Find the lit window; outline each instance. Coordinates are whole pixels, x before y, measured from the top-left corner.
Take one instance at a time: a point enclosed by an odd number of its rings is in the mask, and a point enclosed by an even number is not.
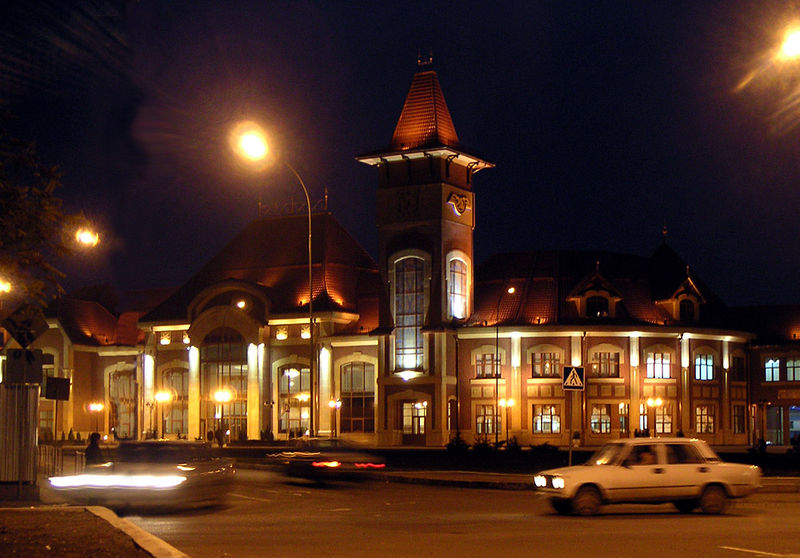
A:
[[[561,373],[560,354],[556,352],[547,352],[543,353],[534,353],[532,365],[532,377],[560,377]]]
[[[593,354],[591,366],[591,375],[594,377],[619,377],[620,354],[616,352],[597,352]]]
[[[715,431],[715,418],[714,407],[710,405],[698,405],[696,408],[696,430],[698,434],[713,434]]]
[[[765,381],[770,382],[775,382],[779,381],[780,375],[779,376],[780,363],[780,359],[771,359],[766,361],[765,366]]]
[[[374,432],[374,392],[375,380],[374,365],[366,362],[353,362],[342,365],[341,370],[341,432],[345,433],[358,432]]]
[[[459,320],[467,317],[467,266],[465,262],[459,259],[454,259],[449,262],[448,279],[448,296],[449,312],[450,318]]]
[[[664,404],[655,408],[655,430],[657,434],[672,434],[672,406],[669,404]]]
[[[421,369],[423,365],[423,341],[422,328],[424,317],[424,260],[417,257],[407,257],[395,262],[395,282],[394,297],[395,319],[395,347],[396,367],[405,370]]]
[[[618,407],[619,419],[620,434],[624,436],[629,433],[629,405],[626,403],[619,403]]]
[[[668,379],[671,377],[670,372],[670,353],[654,353],[647,353],[646,372],[646,377],[654,379]]]
[[[714,362],[713,355],[709,354],[697,354],[695,360],[695,379],[702,381],[710,381],[714,379]]]
[[[605,434],[610,433],[611,428],[610,405],[593,405],[590,420],[590,428],[593,433],[600,434]]]
[[[427,403],[411,402],[403,402],[403,434],[410,435],[425,435],[425,422],[427,411]]]
[[[534,405],[533,418],[533,434],[557,434],[561,432],[560,423],[560,407],[557,405]]]
[[[500,431],[500,416],[496,414],[494,405],[476,405],[476,434],[481,435],[493,434]],[[494,429],[496,424],[497,430]]]
[[[485,353],[476,355],[475,367],[476,365],[476,378],[493,378],[499,375],[499,361],[495,359],[495,353]]]
[[[800,381],[800,359],[788,359],[786,363],[787,371],[787,381]]]

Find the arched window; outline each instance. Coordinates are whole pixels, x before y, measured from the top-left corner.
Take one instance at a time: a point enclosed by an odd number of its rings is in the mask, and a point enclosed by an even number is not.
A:
[[[375,373],[373,364],[365,362],[348,362],[341,367],[341,402],[340,429],[341,433],[366,432],[374,432],[375,416],[374,399]]]
[[[451,259],[449,263],[448,276],[448,313],[450,318],[456,320],[461,320],[467,318],[467,265],[462,259]]]
[[[109,402],[111,408],[109,414],[110,426],[119,438],[136,438],[136,410],[137,394],[134,370],[112,372],[109,379]]]
[[[394,274],[395,281],[394,290],[395,328],[395,350],[396,368],[403,370],[420,370],[423,366],[423,341],[422,328],[424,320],[425,303],[424,272],[425,267],[423,258],[411,256],[395,261]]]
[[[171,392],[173,399],[165,404],[162,410],[165,434],[184,435],[188,433],[188,370],[184,368],[173,368],[166,370],[163,374],[163,388]]]
[[[246,437],[247,427],[246,421],[247,401],[247,363],[246,346],[242,337],[238,332],[230,328],[218,328],[207,335],[201,347],[200,354],[201,365],[200,384],[204,410],[202,417],[206,431],[214,431],[221,428],[223,432],[230,429],[230,439],[241,439]],[[222,391],[228,392],[230,400],[226,402],[219,402],[214,395]]]

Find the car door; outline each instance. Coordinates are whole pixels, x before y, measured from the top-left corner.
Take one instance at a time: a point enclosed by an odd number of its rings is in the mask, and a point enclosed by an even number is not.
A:
[[[664,476],[665,486],[670,497],[676,499],[697,497],[700,491],[700,487],[704,485],[707,479],[711,474],[711,468],[697,449],[691,442],[671,442],[663,445],[666,459]]]
[[[663,495],[664,473],[664,456],[659,444],[636,444],[631,446],[630,451],[616,471],[613,486],[608,486],[607,493],[610,500],[621,502],[646,501],[662,499]]]

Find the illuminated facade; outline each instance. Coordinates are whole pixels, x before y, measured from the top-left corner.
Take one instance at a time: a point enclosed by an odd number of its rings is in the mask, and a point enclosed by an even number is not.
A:
[[[374,261],[326,210],[312,217],[312,271],[316,375],[311,379],[305,215],[261,217],[249,225],[180,288],[133,305],[128,313],[112,314],[98,304],[66,298],[50,315],[51,330],[33,344],[45,351],[46,374],[71,378],[71,399],[56,403],[40,400],[40,432],[99,431],[124,437],[164,436],[203,439],[221,430],[232,440],[288,438],[310,433],[370,444],[442,446],[459,433],[467,443],[515,438],[519,444],[592,445],[644,431],[652,434],[698,436],[718,445],[750,445],[760,438],[782,445],[800,431],[800,318],[799,308],[781,307],[786,316],[776,321],[777,309],[728,309],[665,242],[648,257],[589,251],[547,251],[497,255],[477,266],[473,257],[475,174],[494,166],[461,146],[435,72],[424,66],[415,74],[389,147],[356,158],[376,168],[379,260]],[[583,369],[572,378],[583,390],[564,390],[564,369]],[[90,412],[89,402],[103,402],[103,410]]]

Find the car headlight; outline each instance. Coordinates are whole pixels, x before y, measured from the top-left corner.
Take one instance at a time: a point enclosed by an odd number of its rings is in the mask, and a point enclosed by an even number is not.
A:
[[[559,477],[553,477],[552,482],[553,489],[554,488],[559,489],[563,489],[565,486],[565,482],[563,478]]]
[[[536,487],[545,487],[546,485],[546,479],[547,478],[542,475],[535,475],[534,478],[534,483]]]

